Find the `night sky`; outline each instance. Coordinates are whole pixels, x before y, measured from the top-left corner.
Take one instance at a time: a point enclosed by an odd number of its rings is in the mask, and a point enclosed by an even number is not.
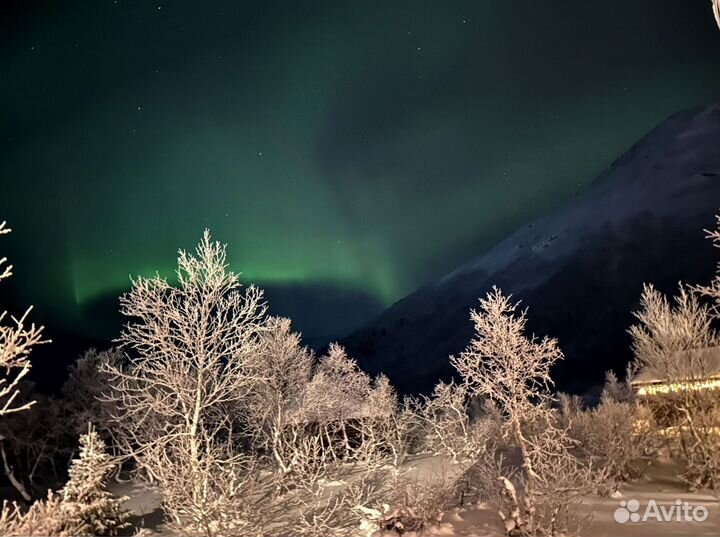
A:
[[[11,305],[36,304],[35,319],[47,324],[50,336],[65,332],[91,337],[113,337],[119,329],[103,323],[97,305],[114,310],[131,274],[172,273],[178,247],[192,248],[206,226],[228,246],[232,269],[243,273],[242,279],[308,299],[292,310],[302,326],[336,326],[339,309],[355,323],[482,252],[513,229],[570,199],[651,127],[679,109],[720,100],[720,39],[708,0],[535,0],[292,2],[87,0],[48,3],[2,0],[0,14],[0,220],[7,219],[15,233],[2,239],[0,253],[11,258],[17,274],[2,292]]]

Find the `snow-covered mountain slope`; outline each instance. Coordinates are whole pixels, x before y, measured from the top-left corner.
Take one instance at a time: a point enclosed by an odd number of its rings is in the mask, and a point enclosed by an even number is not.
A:
[[[529,307],[529,326],[535,333],[558,338],[567,358],[554,372],[560,388],[580,392],[602,379],[604,371],[612,367],[621,370],[630,357],[627,327],[632,323],[631,310],[636,308],[643,281],[652,282],[665,291],[672,291],[679,280],[690,283],[706,282],[712,276],[720,251],[713,249],[703,230],[715,226],[714,216],[720,209],[720,105],[675,114],[656,128],[601,174],[585,192],[555,212],[522,227],[481,256],[394,304],[368,325],[342,341],[370,372],[384,371],[403,392],[427,391],[438,378],[451,375],[447,356],[462,350],[473,334],[468,312],[492,285],[497,285]]]

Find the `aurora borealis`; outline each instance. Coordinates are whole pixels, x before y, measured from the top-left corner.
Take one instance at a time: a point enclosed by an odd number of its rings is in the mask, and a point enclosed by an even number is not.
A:
[[[398,2],[292,2],[87,0],[58,3],[14,0],[0,6],[0,215],[15,231],[0,248],[13,262],[16,274],[5,292],[12,304],[36,303],[34,317],[53,329],[93,336],[101,332],[87,305],[126,290],[130,275],[173,271],[177,247],[192,248],[206,226],[228,246],[232,269],[243,273],[243,281],[330,294],[350,290],[378,310],[480,253],[510,231],[573,196],[647,130],[674,111],[720,98],[720,43],[708,0],[678,0]],[[322,324],[323,311],[307,312]]]

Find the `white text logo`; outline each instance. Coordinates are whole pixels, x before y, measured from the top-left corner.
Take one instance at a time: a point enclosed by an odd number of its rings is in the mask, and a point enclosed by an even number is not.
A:
[[[668,522],[703,522],[707,519],[709,514],[707,508],[701,505],[693,505],[689,503],[678,500],[669,505],[658,504],[657,500],[650,500],[644,510],[641,509],[641,505],[639,501],[631,498],[630,500],[621,502],[619,508],[615,510],[614,515],[615,521],[621,524],[643,522],[647,521]]]

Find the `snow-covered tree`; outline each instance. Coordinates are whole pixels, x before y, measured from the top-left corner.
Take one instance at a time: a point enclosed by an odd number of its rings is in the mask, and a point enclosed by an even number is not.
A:
[[[464,352],[451,360],[471,394],[480,398],[486,398],[496,406],[501,416],[504,435],[509,445],[517,449],[521,464],[520,468],[508,468],[498,464],[496,478],[501,487],[502,499],[498,510],[509,535],[538,536],[553,536],[565,534],[577,523],[569,509],[584,493],[596,491],[598,476],[592,468],[586,467],[571,453],[574,443],[565,429],[558,426],[556,416],[550,405],[556,400],[549,390],[553,384],[549,369],[563,356],[555,339],[525,336],[526,314],[496,287],[480,303],[480,308],[470,313],[475,326],[475,336]]]
[[[608,474],[607,488],[603,492],[610,493],[615,491],[621,482],[640,477],[648,467],[657,451],[657,433],[652,414],[647,408],[635,402],[628,381],[620,382],[613,372],[607,372],[599,406],[589,409],[584,409],[579,397],[561,394],[560,399],[562,416],[572,436],[587,455],[605,468]]]
[[[713,356],[704,351],[720,344],[720,338],[712,326],[712,317],[710,309],[699,301],[696,295],[681,284],[679,288],[679,294],[670,302],[667,297],[658,291],[650,283],[643,286],[639,311],[632,313],[639,322],[628,330],[631,336],[636,369],[642,369],[657,376],[659,380],[697,380],[707,378],[717,366]]]
[[[610,370],[605,373],[605,380],[601,394],[601,401],[630,402],[634,402],[634,394],[630,382],[633,370],[632,367],[628,367],[626,373],[626,377],[624,381],[620,381],[614,371]]]
[[[0,513],[0,535],[14,536],[41,535],[52,537],[69,537],[93,535],[115,535],[117,531],[127,526],[128,513],[121,507],[126,498],[115,498],[105,487],[105,482],[115,463],[105,450],[105,445],[92,426],[88,426],[87,433],[80,437],[80,450],[78,458],[72,461],[69,470],[69,480],[58,494],[49,490],[47,498],[33,502],[27,510],[18,505],[5,502]]]
[[[47,342],[42,339],[42,326],[36,327],[34,323],[28,324],[28,317],[33,307],[29,307],[21,317],[8,316],[10,323],[6,323],[8,312],[3,310],[0,314],[0,371],[4,372],[0,380],[0,417],[7,414],[27,409],[32,405],[32,401],[18,403],[17,399],[20,394],[20,385],[22,381],[30,371],[31,365],[29,354],[33,346]],[[0,281],[12,276],[12,265],[6,264],[7,259],[3,256],[0,260]],[[3,220],[0,224],[0,235],[7,234],[11,231]]]
[[[635,358],[635,368],[662,382],[667,389],[658,394],[648,394],[642,398],[643,402],[651,405],[661,427],[669,428],[677,433],[667,437],[681,454],[687,468],[681,477],[692,487],[709,487],[715,490],[720,489],[720,456],[717,450],[717,428],[720,424],[720,389],[701,389],[704,381],[715,374],[718,366],[717,353],[720,337],[712,327],[713,315],[711,309],[700,302],[695,294],[681,285],[679,292],[672,303],[650,285],[646,285],[641,296],[641,309],[633,314],[640,323],[629,329]],[[719,281],[717,277],[710,287],[700,289],[712,296],[718,296]]]
[[[82,534],[95,535],[113,535],[120,529],[127,526],[128,513],[121,507],[128,498],[116,498],[106,488],[106,482],[117,462],[106,452],[106,445],[92,425],[88,425],[87,432],[80,436],[80,446],[78,458],[73,460],[69,469],[69,479],[61,491],[65,523],[80,527]]]
[[[313,376],[305,391],[302,410],[303,419],[308,423],[314,423],[326,438],[326,446],[336,459],[354,456],[360,437],[360,423],[365,405],[371,390],[371,378],[359,368],[355,360],[349,357],[342,346],[334,343],[329,346],[327,354],[321,358],[315,368]]]
[[[301,343],[299,334],[291,332],[291,320],[282,318],[269,318],[266,329],[259,334],[257,369],[255,376],[258,380],[254,382],[241,411],[248,425],[254,447],[270,456],[272,464],[276,466],[280,474],[289,474],[293,470],[299,430],[305,424],[298,421],[298,416],[301,412],[302,398],[311,376],[313,364],[313,356]]]
[[[35,501],[27,510],[15,503],[4,502],[0,514],[0,535],[11,537],[25,537],[33,535],[40,535],[48,537],[67,537],[84,535],[82,525],[72,526],[66,523],[62,507],[62,500],[60,496],[52,492],[48,492],[48,496],[44,499]]]
[[[374,379],[372,386],[361,412],[360,426],[362,442],[360,457],[367,464],[390,462],[396,468],[404,461],[412,448],[417,427],[417,418],[412,409],[411,400],[407,399],[401,403],[398,399],[397,394],[388,377],[382,374]]]
[[[106,400],[105,394],[109,393],[111,377],[108,371],[108,367],[117,368],[121,366],[123,358],[122,353],[119,349],[111,349],[99,351],[93,348],[88,350],[68,367],[68,377],[62,387],[64,407],[71,428],[74,434],[82,434],[87,428],[87,423],[92,422],[105,437],[110,424],[113,408]]]
[[[259,376],[259,336],[266,328],[266,308],[261,291],[252,285],[241,291],[237,275],[227,269],[225,245],[212,241],[207,230],[193,255],[181,250],[178,258],[177,287],[159,276],[134,279],[131,291],[121,298],[121,310],[129,319],[120,339],[129,356],[127,365],[106,364],[105,370],[111,374],[113,390],[109,398],[117,407],[114,422],[115,439],[135,460],[139,469],[158,481],[164,494],[164,508],[171,522],[185,534],[219,535],[238,524],[226,522],[232,515],[226,511],[232,505],[247,506],[250,500],[242,493],[245,480],[241,475],[249,465],[234,445],[239,430],[238,417],[232,413],[244,404],[256,383],[265,379]]]
[[[439,381],[434,388],[432,395],[428,397],[423,397],[421,404],[416,405],[417,414],[423,425],[426,447],[436,454],[447,454],[456,462],[468,457],[475,457],[478,445],[471,441],[471,424],[468,409],[468,393],[466,385]]]
[[[308,418],[315,418],[319,421],[336,421],[360,417],[365,402],[371,390],[371,378],[359,368],[356,361],[348,356],[344,348],[336,343],[332,343],[329,347],[327,354],[321,358],[315,369],[312,380],[305,393],[305,411]]]

